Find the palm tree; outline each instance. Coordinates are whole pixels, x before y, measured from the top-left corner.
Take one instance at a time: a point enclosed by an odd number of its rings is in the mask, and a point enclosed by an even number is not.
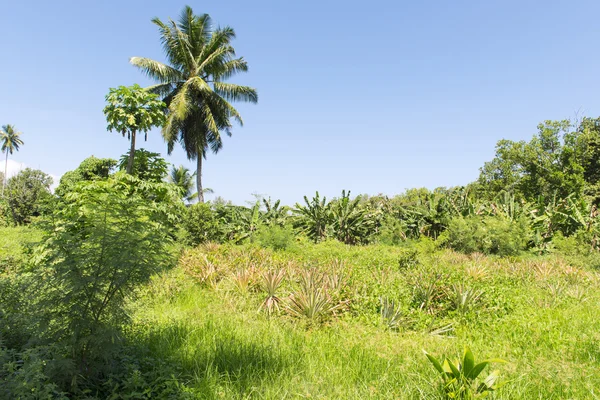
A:
[[[190,173],[189,169],[182,165],[178,167],[173,166],[171,170],[169,175],[168,180],[175,185],[180,188],[184,199],[190,201],[192,198],[197,196],[197,194],[193,193],[194,183],[193,181],[195,173],[193,174]]]
[[[195,15],[190,7],[186,5],[178,22],[169,19],[166,23],[157,18],[151,21],[159,27],[162,44],[170,65],[146,58],[132,57],[130,62],[159,83],[147,89],[162,96],[167,106],[167,119],[162,131],[164,137],[168,144],[168,153],[172,152],[175,142],[179,141],[186,152],[188,159],[197,161],[196,181],[199,201],[204,202],[202,183],[202,162],[209,148],[216,154],[222,147],[222,132],[231,137],[232,117],[242,126],[243,122],[238,111],[231,105],[230,101],[242,101],[256,103],[258,99],[256,90],[250,87],[224,82],[229,78],[239,72],[244,72],[248,70],[247,62],[241,57],[237,58],[231,42],[235,37],[235,31],[229,26],[213,29],[209,14]]]
[[[2,143],[1,150],[6,153],[4,179],[2,190],[2,197],[4,194],[4,190],[6,185],[7,175],[7,168],[8,156],[9,152],[12,155],[14,151],[18,151],[20,146],[24,144],[23,140],[19,138],[22,133],[17,131],[13,125],[8,124],[3,126],[0,132],[0,139]]]

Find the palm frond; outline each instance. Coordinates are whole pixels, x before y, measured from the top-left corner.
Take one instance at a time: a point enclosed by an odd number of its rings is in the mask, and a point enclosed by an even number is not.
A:
[[[248,86],[239,85],[230,83],[220,82],[215,82],[214,84],[215,92],[224,98],[229,101],[239,101],[255,103],[258,101],[258,95],[256,90]]]
[[[185,79],[184,75],[177,69],[160,62],[148,58],[140,57],[131,57],[129,61],[133,65],[140,69],[144,74],[150,78],[162,83],[171,83],[183,80]]]

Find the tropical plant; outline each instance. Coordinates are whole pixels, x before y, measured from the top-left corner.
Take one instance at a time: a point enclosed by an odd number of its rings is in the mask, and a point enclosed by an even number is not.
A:
[[[151,152],[142,148],[134,151],[135,154],[132,168],[128,173],[143,181],[147,181],[157,183],[162,182],[168,173],[168,163],[164,160],[159,153]],[[130,154],[123,154],[119,160],[118,167],[121,170],[125,170],[129,168]]]
[[[106,98],[107,104],[104,109],[104,113],[108,123],[107,130],[120,132],[124,137],[126,133],[130,143],[130,150],[126,170],[128,174],[133,174],[135,150],[136,137],[137,133],[144,132],[145,140],[147,140],[147,132],[153,127],[158,127],[162,126],[165,120],[164,110],[165,104],[158,99],[158,95],[149,92],[136,84],[130,87],[120,86],[117,88],[111,88]]]
[[[391,330],[398,330],[406,321],[399,306],[397,306],[395,302],[385,297],[380,297],[380,314],[383,322],[386,327]]]
[[[304,196],[305,206],[298,203],[297,202],[293,211],[296,216],[296,224],[300,229],[304,233],[315,242],[319,242],[327,237],[328,231],[331,225],[331,215],[329,205],[326,200],[326,196],[321,199],[317,191],[315,195],[309,202],[307,196]]]
[[[252,269],[240,269],[233,273],[231,278],[234,285],[237,290],[243,295],[247,294],[250,287],[253,273]]]
[[[297,317],[304,317],[311,321],[315,321],[320,320],[328,316],[335,311],[340,309],[345,306],[345,302],[335,303],[327,291],[327,287],[324,281],[324,275],[313,268],[308,270],[302,270],[301,275],[300,289],[290,296],[290,303],[286,308],[291,314]]]
[[[181,262],[180,262],[185,272],[197,280],[201,285],[215,289],[221,277],[220,272],[215,264],[205,255],[202,254],[198,257],[190,256],[182,258]]]
[[[282,227],[287,223],[288,217],[289,207],[285,206],[281,206],[281,200],[272,201],[270,197],[269,199],[262,199],[263,205],[265,207],[265,211],[263,219],[266,225],[277,225]]]
[[[449,294],[453,307],[459,314],[463,316],[475,306],[480,299],[483,293],[483,291],[473,289],[467,287],[463,284],[455,284],[452,286],[452,290]]]
[[[172,166],[168,180],[179,188],[182,194],[183,199],[190,202],[193,198],[197,197],[197,193],[193,193],[194,185],[194,177],[195,173],[193,174],[190,173],[189,169],[182,165],[178,167]]]
[[[9,153],[12,155],[14,151],[19,151],[20,146],[24,144],[23,140],[19,137],[23,134],[17,131],[13,125],[7,124],[9,125],[4,125],[0,131],[0,140],[2,144],[0,148],[3,153],[4,151],[6,155],[5,162],[4,177],[3,182],[2,195],[4,195],[5,185],[6,187],[7,173],[8,157]]]
[[[209,14],[195,15],[190,7],[186,5],[178,22],[170,20],[166,23],[157,18],[151,21],[158,26],[164,50],[170,65],[147,58],[131,57],[130,62],[159,83],[147,89],[162,96],[167,106],[167,118],[163,130],[163,136],[168,144],[169,154],[173,150],[175,143],[179,141],[187,154],[188,159],[197,161],[196,179],[199,202],[204,202],[202,180],[202,161],[205,157],[209,148],[216,154],[223,146],[221,132],[231,136],[232,118],[242,125],[243,121],[238,111],[231,105],[229,101],[242,101],[256,103],[258,99],[256,90],[250,87],[224,82],[237,73],[247,71],[248,67],[246,62],[242,57],[237,58],[231,42],[235,37],[235,31],[229,26],[213,29]]]
[[[361,204],[361,198],[357,197],[353,200],[350,199],[350,191],[343,190],[341,198],[332,201],[329,207],[331,214],[332,227],[335,237],[340,241],[346,244],[356,244],[360,242],[367,242],[370,235],[374,233],[375,229],[375,219],[369,213],[369,209],[365,206]]]
[[[270,316],[275,310],[279,311],[280,307],[281,299],[277,294],[280,286],[284,278],[285,274],[284,270],[265,271],[261,274],[262,280],[262,288],[267,294],[259,309],[265,309]]]
[[[486,397],[489,393],[499,389],[502,385],[497,383],[498,377],[498,371],[491,372],[483,381],[479,382],[478,378],[485,368],[492,363],[506,363],[501,359],[486,359],[476,364],[473,354],[469,348],[465,346],[462,360],[452,361],[444,356],[439,360],[425,351],[424,353],[441,377],[442,383],[442,390],[446,399],[453,399],[468,400]]]
[[[413,305],[417,306],[419,310],[429,311],[433,304],[433,303],[441,297],[440,288],[438,283],[442,276],[439,274],[434,277],[430,277],[428,278],[420,274],[413,287]]]

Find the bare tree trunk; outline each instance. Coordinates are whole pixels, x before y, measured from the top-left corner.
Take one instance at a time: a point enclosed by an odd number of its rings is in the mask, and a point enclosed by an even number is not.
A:
[[[128,162],[126,172],[131,175],[133,174],[134,159],[135,153],[135,148],[136,132],[132,130],[131,135],[131,144]]]
[[[197,159],[197,170],[196,177],[197,189],[198,199],[199,203],[204,203],[204,195],[202,187],[202,177],[201,179],[202,171],[202,154],[198,154]]]
[[[6,152],[5,167],[3,181],[2,192],[2,196],[4,196],[4,192],[7,180],[7,169],[8,153],[8,149],[7,147]]]

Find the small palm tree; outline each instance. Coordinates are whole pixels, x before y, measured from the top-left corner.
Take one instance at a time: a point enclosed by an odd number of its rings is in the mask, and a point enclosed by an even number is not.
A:
[[[194,179],[195,173],[190,173],[189,169],[182,165],[178,167],[173,166],[170,172],[168,179],[169,181],[179,187],[185,200],[190,201],[198,194],[193,193],[194,185]]]
[[[14,151],[18,151],[20,146],[24,144],[23,140],[19,138],[22,133],[17,131],[13,125],[8,124],[3,126],[0,132],[0,140],[2,144],[1,150],[6,153],[4,179],[2,190],[2,195],[4,195],[4,190],[6,185],[7,175],[7,168],[8,156],[9,152],[12,155]]]
[[[248,68],[246,61],[242,57],[237,58],[231,42],[235,37],[235,32],[231,27],[213,28],[209,14],[195,15],[190,7],[186,5],[178,22],[171,20],[164,22],[157,18],[151,21],[159,27],[162,44],[170,65],[147,58],[139,57],[132,57],[129,62],[159,83],[147,89],[162,96],[167,106],[167,119],[162,131],[170,154],[176,142],[180,142],[189,159],[197,161],[196,182],[199,202],[204,202],[202,183],[202,161],[206,156],[209,147],[215,154],[223,147],[221,132],[231,136],[231,119],[235,119],[241,126],[243,122],[238,111],[231,105],[229,101],[242,101],[256,103],[258,99],[256,90],[250,87],[224,82],[238,72],[245,72]]]

